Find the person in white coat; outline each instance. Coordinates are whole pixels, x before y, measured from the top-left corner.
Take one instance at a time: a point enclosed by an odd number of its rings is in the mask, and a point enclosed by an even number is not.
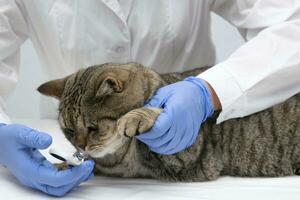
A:
[[[4,98],[17,84],[20,53],[20,47],[28,38],[32,41],[43,66],[47,69],[50,78],[59,78],[74,72],[81,67],[110,62],[124,63],[134,61],[150,67],[161,73],[187,70],[200,66],[214,66],[197,77],[192,77],[160,89],[149,102],[149,106],[157,106],[164,109],[163,113],[159,116],[153,128],[147,133],[141,135],[138,139],[146,144],[154,152],[166,154],[175,153],[192,145],[197,135],[202,122],[216,110],[221,110],[217,123],[231,118],[242,117],[262,110],[284,101],[300,91],[300,0],[283,1],[271,0],[193,0],[186,1],[162,0],[91,0],[87,1],[73,0],[0,0],[0,93],[2,105],[0,112],[0,148],[0,162],[23,184],[51,195],[62,196],[92,176],[93,162],[87,162],[80,166],[58,173],[53,167],[36,149],[47,148],[51,143],[51,138],[48,134],[39,132],[25,126],[12,124],[4,111]],[[226,60],[215,65],[215,55],[210,32],[210,11],[219,15],[239,29],[240,32],[247,42],[238,49]]]

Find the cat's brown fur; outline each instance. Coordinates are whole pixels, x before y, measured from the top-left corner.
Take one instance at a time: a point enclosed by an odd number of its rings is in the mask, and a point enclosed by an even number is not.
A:
[[[96,162],[95,171],[100,174],[111,176],[130,177],[146,177],[172,181],[200,181],[213,180],[221,175],[244,176],[282,176],[293,175],[300,166],[300,94],[296,95],[283,103],[261,112],[239,119],[231,119],[216,126],[214,118],[210,118],[203,124],[199,135],[194,145],[185,150],[174,155],[159,155],[151,151],[143,144],[132,137],[149,129],[161,111],[155,108],[143,108],[144,103],[150,98],[159,87],[180,80],[189,75],[197,75],[204,69],[197,69],[189,72],[160,75],[136,63],[127,64],[106,64],[92,67],[82,70],[63,79],[51,81],[39,87],[41,93],[58,98],[60,102],[59,109],[59,122],[66,136],[74,146],[86,149]]]

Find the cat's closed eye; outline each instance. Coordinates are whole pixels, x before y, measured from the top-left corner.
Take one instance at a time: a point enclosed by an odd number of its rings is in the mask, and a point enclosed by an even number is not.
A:
[[[65,128],[64,131],[65,134],[67,138],[71,138],[75,137],[75,131],[74,130],[69,128]]]
[[[92,132],[93,132],[97,131],[98,133],[99,128],[98,130],[98,126],[94,125],[89,126],[87,128],[89,133]]]

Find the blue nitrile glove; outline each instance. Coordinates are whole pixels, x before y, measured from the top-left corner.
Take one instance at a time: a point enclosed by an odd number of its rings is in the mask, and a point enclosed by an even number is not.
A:
[[[192,145],[196,139],[202,123],[210,116],[213,114],[214,110],[209,91],[205,82],[199,78],[193,77],[188,77],[182,81],[162,87],[156,93],[144,107],[158,107],[163,109],[150,131],[141,134],[135,137],[146,145],[153,151],[162,154],[173,154],[183,150]]]
[[[37,149],[45,149],[52,143],[52,139],[48,134],[37,131],[22,125],[13,124],[11,125],[0,124],[0,164],[4,165],[23,185],[36,189],[53,196],[62,196],[64,195],[82,182],[88,180],[93,175],[92,171],[95,164],[91,161],[85,161],[82,165],[65,170],[59,171],[48,161],[47,161]]]

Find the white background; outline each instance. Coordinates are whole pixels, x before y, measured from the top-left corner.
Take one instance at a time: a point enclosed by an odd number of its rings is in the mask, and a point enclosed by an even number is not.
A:
[[[40,118],[40,96],[36,89],[41,83],[45,81],[47,76],[43,73],[41,65],[38,60],[36,53],[30,41],[26,41],[21,50],[21,61],[19,81],[16,88],[10,94],[7,99],[6,111],[8,115],[12,118]],[[225,59],[236,49],[243,43],[243,39],[235,28],[216,15],[212,14],[212,37],[216,47],[217,53],[217,63]]]

